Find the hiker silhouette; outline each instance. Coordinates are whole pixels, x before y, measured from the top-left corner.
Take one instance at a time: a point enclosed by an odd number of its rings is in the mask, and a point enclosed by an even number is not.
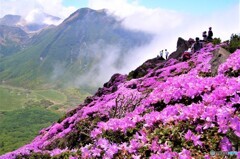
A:
[[[164,50],[160,51],[160,58],[163,57],[163,51]]]
[[[163,50],[161,50],[159,54],[158,56],[157,54],[157,59],[161,60],[165,60],[163,57]]]
[[[165,49],[165,53],[166,59],[168,59],[169,53],[167,50],[168,49]]]
[[[212,29],[213,28],[209,27],[208,36],[207,37],[207,41],[211,41],[210,42],[214,39],[212,39],[213,35]]]
[[[201,44],[198,37],[196,37],[196,41],[193,47],[194,51],[195,52],[201,49],[202,47],[202,42]]]
[[[207,40],[207,32],[205,30],[202,35],[203,37],[203,41],[206,42]]]

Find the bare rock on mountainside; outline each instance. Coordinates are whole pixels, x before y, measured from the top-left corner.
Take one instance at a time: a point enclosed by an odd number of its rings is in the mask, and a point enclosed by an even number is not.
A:
[[[231,53],[226,50],[222,48],[220,48],[214,51],[213,52],[213,57],[211,61],[210,60],[211,66],[211,72],[213,76],[217,75],[218,68],[220,64],[224,63],[230,55],[230,54]]]
[[[177,43],[177,50],[171,54],[170,53],[169,59],[172,58],[176,59],[180,57],[181,57],[181,56],[184,52],[184,51],[188,50],[188,49],[190,46],[189,42],[180,37],[179,36]]]
[[[136,69],[130,72],[128,76],[128,79],[136,79],[145,76],[148,72],[149,69],[152,69],[158,66],[158,68],[161,67],[163,67],[165,62],[166,62],[164,58],[161,58],[158,57],[148,60],[145,62],[140,66]],[[171,53],[168,59],[175,58],[173,59],[177,59],[181,57],[181,56],[190,46],[189,42],[180,37],[179,36],[177,43],[177,50],[175,52]]]
[[[155,68],[160,65],[164,66],[162,65],[165,63],[165,59],[157,57],[156,58],[150,59],[145,62],[140,66],[136,69],[130,72],[128,76],[128,80],[140,78],[146,75],[147,74],[149,69],[151,69]]]

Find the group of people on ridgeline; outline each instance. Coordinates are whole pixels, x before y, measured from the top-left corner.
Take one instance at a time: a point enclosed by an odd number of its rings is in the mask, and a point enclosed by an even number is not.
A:
[[[213,28],[209,27],[208,35],[206,31],[204,31],[202,35],[203,39],[204,40],[200,40],[199,37],[196,37],[195,41],[196,40],[194,44],[192,45],[190,53],[191,52],[195,52],[201,49],[206,42],[212,42],[213,38],[213,34],[212,29]],[[190,43],[191,45],[191,42]]]
[[[165,59],[168,59],[169,55],[169,51],[168,53],[167,49],[165,49]],[[160,52],[160,56],[159,57],[160,59],[164,59],[163,54],[164,54],[164,50],[163,50],[161,51]]]
[[[209,41],[210,42],[214,39],[212,38],[213,36],[212,28],[210,27],[209,26],[208,36],[207,33],[208,32],[204,31],[202,37],[203,35],[203,42],[208,42]]]
[[[185,60],[190,58],[191,54],[196,52],[200,50],[203,46],[204,44],[208,42],[212,42],[213,40],[213,36],[212,27],[209,27],[208,35],[206,31],[204,31],[202,35],[203,39],[204,40],[200,40],[199,37],[196,37],[195,40],[195,42],[191,37],[188,41],[191,47],[186,51],[183,53],[182,58],[185,62]]]
[[[196,37],[195,40],[191,38],[188,40],[188,44],[189,43],[191,47],[186,51],[183,53],[182,58],[183,60],[186,59],[190,58],[191,54],[196,52],[200,50],[206,42],[212,42],[213,40],[213,36],[212,27],[209,27],[209,30],[207,35],[207,31],[204,31],[202,35],[203,39],[204,40],[200,40],[199,37]],[[164,53],[164,50],[161,50],[160,52],[160,56],[156,56],[160,59],[163,60],[167,60],[169,56],[169,53],[166,48],[165,51],[165,58],[163,57]]]

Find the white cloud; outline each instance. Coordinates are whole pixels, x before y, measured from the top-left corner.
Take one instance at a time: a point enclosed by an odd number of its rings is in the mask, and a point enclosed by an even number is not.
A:
[[[161,50],[159,49],[169,48],[170,52],[175,50],[177,39],[178,37],[182,37],[186,39],[198,37],[202,38],[202,32],[206,30],[207,32],[210,26],[213,28],[214,36],[219,37],[224,40],[228,40],[232,33],[239,33],[239,20],[240,22],[239,15],[239,6],[233,6],[222,11],[211,14],[195,15],[187,14],[176,11],[159,8],[152,9],[139,5],[137,0],[130,2],[127,0],[89,0],[89,7],[95,9],[101,9],[105,8],[111,11],[109,12],[116,15],[123,19],[123,25],[128,28],[133,29],[145,31],[153,34],[157,36],[156,38],[158,41],[154,41],[155,45],[151,44],[152,51]]]
[[[155,57],[159,52],[159,50],[166,49],[173,51],[175,50],[176,42],[177,39],[176,34],[178,29],[184,22],[184,15],[172,10],[168,10],[160,8],[152,9],[139,5],[138,1],[130,2],[126,0],[89,0],[89,7],[95,9],[101,9],[105,8],[108,9],[110,14],[114,14],[122,19],[122,25],[129,29],[138,30],[150,33],[156,36],[153,41],[150,45],[133,50],[130,54],[134,56],[138,55],[138,60],[132,60],[138,63],[129,62],[131,69],[139,65],[143,62],[149,58]]]
[[[45,12],[51,15],[57,16],[61,18],[66,18],[77,9],[79,9],[72,6],[70,7],[65,7],[62,2],[62,0],[36,0],[39,5],[43,8],[44,12]]]
[[[145,7],[140,5],[137,0],[130,2],[127,0],[89,0],[89,7],[95,9],[108,9],[110,14],[114,14],[122,19],[122,25],[130,29],[145,31],[155,35],[154,39],[149,45],[138,48],[130,51],[129,54],[128,59],[126,59],[126,64],[123,69],[117,71],[119,72],[126,73],[133,69],[134,69],[140,65],[145,61],[150,58],[156,57],[159,53],[160,50],[167,49],[170,53],[176,50],[176,46],[178,37],[181,37],[187,40],[191,38],[199,37],[202,38],[202,32],[206,30],[207,32],[210,25],[213,29],[214,37],[219,37],[223,40],[229,39],[232,33],[240,33],[239,28],[239,6],[233,6],[223,11],[214,13],[212,14],[194,15],[183,13],[176,11],[159,8],[154,9]]]
[[[89,0],[89,7],[95,9],[101,9],[105,8],[109,10],[110,12],[111,13],[116,15],[124,19],[123,24],[125,26],[131,29],[133,29],[145,31],[151,33],[160,33],[167,30],[177,27],[182,22],[183,16],[177,12],[175,11],[158,8],[156,9],[152,9],[141,6],[136,2],[138,1],[129,2],[126,0]]]
[[[37,9],[33,9],[35,10],[30,11],[25,18],[25,20],[29,23],[40,23],[38,22],[42,23],[45,19],[45,15],[44,12],[41,11]]]
[[[56,16],[63,19],[66,18],[78,8],[72,7],[67,7],[63,6],[62,1],[63,0],[30,0],[32,1],[26,0],[0,0],[0,4],[1,8],[0,11],[0,15],[5,16],[3,15],[9,14],[20,15],[27,19],[27,21],[32,22],[41,21],[45,20],[43,17],[45,12],[46,13],[50,15]]]

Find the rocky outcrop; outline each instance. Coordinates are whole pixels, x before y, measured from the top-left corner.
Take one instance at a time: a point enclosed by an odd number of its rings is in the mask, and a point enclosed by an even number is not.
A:
[[[140,78],[146,75],[150,69],[152,69],[163,63],[165,63],[165,59],[161,57],[159,57],[161,58],[158,57],[148,60],[145,62],[135,70],[131,71],[128,76],[127,78],[128,80]]]
[[[188,50],[188,49],[190,46],[189,42],[180,37],[179,36],[177,43],[177,50],[171,54],[170,53],[169,59],[173,58],[176,59],[180,57],[181,57],[181,56],[184,52],[184,51]]]
[[[218,69],[219,65],[220,65],[226,61],[230,55],[230,54],[231,53],[226,50],[222,48],[220,48],[218,49],[213,51],[212,54],[213,52],[213,57],[211,61],[210,60],[211,68],[211,72],[213,76],[216,76],[218,72]]]
[[[148,60],[145,62],[135,70],[131,71],[128,76],[128,80],[133,79],[141,78],[142,77],[146,75],[150,69],[156,68],[158,66],[164,66],[161,64],[164,64],[166,62],[164,58],[160,57],[158,57]],[[179,36],[177,43],[177,50],[175,52],[171,53],[168,59],[179,59],[184,52],[185,51],[190,47],[190,43],[182,38],[180,37]]]
[[[125,82],[126,78],[126,76],[119,74],[114,74],[108,82],[104,84],[102,88],[99,88],[97,92],[96,91],[95,96],[101,97],[101,96],[105,94],[105,95],[111,93],[113,93],[117,91],[118,87],[119,84]]]

